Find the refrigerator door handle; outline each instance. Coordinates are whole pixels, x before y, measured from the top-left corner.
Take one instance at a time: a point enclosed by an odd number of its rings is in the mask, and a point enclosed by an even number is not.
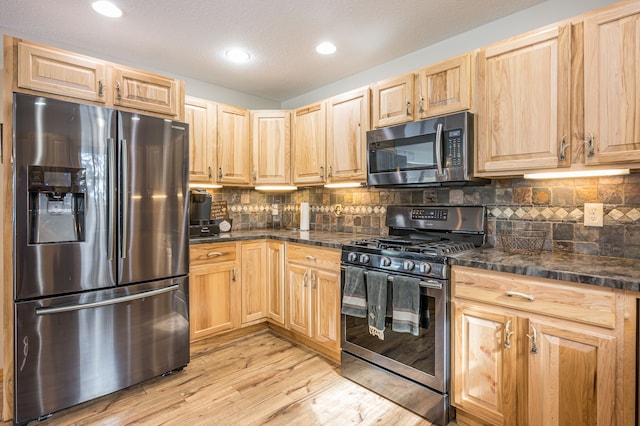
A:
[[[178,283],[170,286],[163,288],[126,296],[89,303],[55,307],[47,307],[37,308],[35,311],[38,316],[75,311],[117,304],[154,296],[175,291],[179,288]]]
[[[120,248],[120,255],[122,259],[128,258],[128,221],[129,199],[128,188],[129,184],[128,180],[129,172],[128,161],[127,140],[122,138],[121,143],[121,196],[122,204],[121,221],[122,225],[121,229]]]
[[[115,236],[114,231],[117,212],[116,207],[117,203],[116,184],[116,162],[115,141],[112,137],[107,139],[108,149],[108,173],[109,195],[108,234],[107,238],[108,244],[108,260],[112,261],[115,256]]]

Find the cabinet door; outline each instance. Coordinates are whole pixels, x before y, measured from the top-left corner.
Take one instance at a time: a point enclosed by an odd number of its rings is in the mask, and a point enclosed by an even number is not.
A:
[[[179,92],[179,83],[174,79],[137,70],[118,66],[113,66],[114,92],[114,105],[157,113],[180,119],[182,114],[181,107],[184,103],[179,99],[183,95],[182,91]]]
[[[373,100],[373,126],[376,128],[389,126],[413,121],[414,117],[413,112],[414,107],[413,103],[414,89],[414,74],[410,73],[400,76],[385,80],[377,83],[372,86]]]
[[[266,282],[266,242],[262,241],[260,242],[241,243],[241,280],[242,284],[241,307],[241,320],[242,324],[263,319],[266,317],[266,297],[267,293]]]
[[[366,132],[370,130],[369,89],[365,88],[332,98],[328,101],[327,118],[327,159],[328,171],[327,180],[331,183],[350,181],[366,182],[366,155],[367,151],[366,142]]]
[[[516,378],[517,342],[522,337],[510,333],[516,330],[516,316],[505,315],[499,310],[479,308],[459,303],[454,303],[454,329],[452,352],[453,366],[452,370],[453,405],[492,424],[511,425],[516,424]]]
[[[472,89],[471,54],[466,54],[426,67],[418,72],[418,87],[417,116],[421,119],[449,113],[467,110],[471,108]]]
[[[636,2],[630,2],[600,13],[584,21],[584,60],[585,92],[584,101],[585,123],[585,139],[592,137],[595,145],[592,156],[587,151],[586,160],[587,164],[607,164],[637,162],[640,160],[640,43],[637,38],[640,33],[640,9]]]
[[[218,161],[218,183],[237,185],[241,186],[250,184],[251,180],[251,150],[249,132],[249,114],[247,110],[226,105],[219,104],[217,114],[218,115],[217,126],[218,136],[217,141],[218,153],[217,157]]]
[[[254,167],[253,176],[254,184],[258,185],[267,184],[291,184],[291,113],[287,111],[251,111],[251,129]]]
[[[570,25],[565,25],[496,44],[480,51],[478,58],[478,135],[477,139],[478,171],[489,177],[492,172],[506,172],[520,174],[525,170],[549,169],[569,164],[570,148],[566,149],[564,160],[560,149],[562,142],[569,143],[570,137],[569,103],[570,73]]]
[[[215,178],[214,172],[217,170],[216,161],[216,104],[211,102],[190,97],[185,98],[185,120],[189,125],[189,181],[201,183],[215,183]]]
[[[293,331],[312,338],[311,317],[311,304],[310,271],[308,267],[288,262],[287,265],[287,307],[286,324],[289,329]]]
[[[314,339],[328,348],[338,350],[340,345],[340,277],[339,273],[333,271],[317,270],[311,270],[311,283],[313,303],[313,319]]]
[[[326,176],[326,131],[325,124],[326,120],[325,111],[325,103],[321,102],[313,105],[301,108],[295,111],[294,118],[293,168],[293,180],[294,184],[321,184],[325,182]]]
[[[238,323],[238,314],[237,310],[239,299],[238,285],[236,275],[236,263],[225,263],[220,265],[202,266],[191,268],[189,280],[190,334],[191,340],[202,338],[237,327]]]
[[[616,352],[615,337],[573,328],[570,323],[554,325],[530,319],[527,345],[528,355],[528,426],[542,425],[546,426],[576,424],[585,425],[615,425],[615,384]],[[535,335],[536,347],[534,352],[532,340]]]
[[[284,243],[272,242],[267,243],[267,270],[266,274],[267,278],[267,289],[268,293],[267,298],[267,315],[269,319],[280,324],[285,324],[285,273],[284,269],[285,263],[285,247]]]
[[[66,96],[96,102],[105,103],[106,67],[104,63],[90,58],[54,49],[18,41],[18,64],[17,83],[18,87]]]

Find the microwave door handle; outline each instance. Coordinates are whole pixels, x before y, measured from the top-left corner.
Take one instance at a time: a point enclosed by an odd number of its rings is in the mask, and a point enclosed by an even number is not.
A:
[[[442,136],[443,124],[439,123],[437,126],[436,137],[436,148],[435,146],[436,154],[436,162],[439,176],[443,174],[442,155]]]

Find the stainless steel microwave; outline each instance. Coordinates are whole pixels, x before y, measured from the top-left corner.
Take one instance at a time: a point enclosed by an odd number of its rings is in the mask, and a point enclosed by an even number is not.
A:
[[[395,126],[367,131],[367,184],[374,186],[389,186],[402,187],[477,184],[486,184],[489,180],[473,178],[473,147],[474,135],[473,114],[466,112],[453,114]]]

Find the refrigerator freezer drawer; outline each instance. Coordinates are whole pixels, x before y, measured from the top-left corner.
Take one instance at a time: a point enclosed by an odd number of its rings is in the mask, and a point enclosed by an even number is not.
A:
[[[67,296],[16,303],[15,382],[15,419],[17,423],[36,418],[115,391],[186,365],[189,358],[188,277],[173,279]]]

